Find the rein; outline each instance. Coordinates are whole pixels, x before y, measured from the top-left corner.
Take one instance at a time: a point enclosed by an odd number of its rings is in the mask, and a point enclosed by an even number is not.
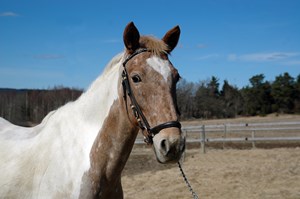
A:
[[[144,48],[136,51],[127,58],[126,59],[123,63],[122,82],[125,102],[127,108],[127,100],[126,96],[128,95],[131,101],[131,105],[130,106],[136,119],[138,123],[139,128],[141,129],[144,136],[144,141],[148,144],[152,144],[153,142],[153,137],[157,134],[162,130],[168,128],[175,127],[181,129],[181,125],[180,122],[176,121],[171,121],[160,124],[151,128],[148,121],[142,111],[133,93],[130,85],[128,73],[126,69],[126,63],[135,56],[144,52],[149,52],[149,50]]]
[[[187,178],[184,172],[180,163],[181,162],[178,162],[178,166],[185,182],[194,199],[199,199],[199,198],[196,192],[195,192],[190,184],[190,183]]]

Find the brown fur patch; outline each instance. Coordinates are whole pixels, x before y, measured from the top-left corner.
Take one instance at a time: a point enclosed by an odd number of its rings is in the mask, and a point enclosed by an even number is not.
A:
[[[152,36],[141,36],[139,41],[140,45],[141,48],[145,48],[152,52],[153,54],[158,55],[163,54],[168,54],[168,47],[166,43],[161,40],[156,38]]]

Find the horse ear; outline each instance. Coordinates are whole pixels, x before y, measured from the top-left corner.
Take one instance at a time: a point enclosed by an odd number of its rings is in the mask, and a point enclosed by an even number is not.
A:
[[[179,40],[180,34],[180,28],[179,26],[175,26],[175,27],[168,31],[165,35],[162,40],[167,44],[169,48],[167,52],[170,53],[176,46]]]
[[[123,35],[123,40],[126,48],[128,52],[129,53],[131,54],[137,50],[140,46],[139,42],[140,36],[138,29],[135,26],[133,22],[130,22],[125,28]]]

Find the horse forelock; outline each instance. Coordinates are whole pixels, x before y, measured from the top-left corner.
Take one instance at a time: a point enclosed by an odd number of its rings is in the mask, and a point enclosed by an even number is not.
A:
[[[156,38],[152,36],[141,36],[139,41],[140,45],[141,48],[145,48],[152,52],[155,55],[159,55],[163,53],[164,54],[168,54],[168,47],[166,43],[161,40]]]

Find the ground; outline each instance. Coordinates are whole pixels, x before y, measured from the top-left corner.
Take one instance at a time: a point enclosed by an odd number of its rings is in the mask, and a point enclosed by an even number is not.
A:
[[[210,150],[205,154],[200,153],[200,150],[194,149],[187,151],[183,164],[183,168],[192,186],[199,196],[199,198],[212,199],[259,199],[300,199],[300,148],[279,148],[277,149],[256,149],[240,150],[236,149],[216,150]],[[156,198],[192,198],[191,194],[185,184],[183,180],[177,165],[162,165],[156,162],[152,150],[139,148],[134,150],[124,171],[122,180],[125,198],[147,198],[151,199]]]
[[[241,150],[229,148],[225,149],[219,149],[209,148],[206,154],[201,153],[200,148],[195,147],[186,149],[185,158],[183,164],[183,168],[192,186],[199,196],[200,199],[281,199],[300,199],[300,147],[282,148],[275,148],[268,149],[260,148],[252,149],[250,148]],[[162,199],[172,198],[188,199],[192,197],[184,181],[176,164],[170,165],[162,165],[157,162],[151,148],[140,146],[135,146],[123,172],[122,182],[125,198],[130,199],[140,198],[147,199],[159,198]]]

